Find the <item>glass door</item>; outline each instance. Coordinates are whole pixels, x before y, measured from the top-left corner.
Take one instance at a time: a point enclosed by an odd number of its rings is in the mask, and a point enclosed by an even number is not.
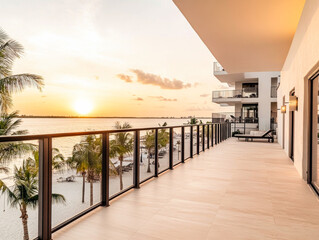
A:
[[[243,104],[242,109],[242,115],[245,122],[250,123],[254,123],[258,122],[258,104]]]
[[[314,188],[319,192],[319,153],[318,155],[319,148],[318,143],[319,145],[319,100],[318,102],[319,96],[319,87],[318,89],[319,83],[318,85],[319,77],[317,76],[311,80],[311,92],[312,92],[310,108],[310,123],[311,128],[310,135],[311,136],[310,143],[310,175],[308,179]]]

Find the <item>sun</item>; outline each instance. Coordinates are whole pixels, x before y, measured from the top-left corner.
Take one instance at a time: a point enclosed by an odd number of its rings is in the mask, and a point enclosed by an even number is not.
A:
[[[91,112],[93,108],[93,103],[89,99],[81,98],[80,99],[76,99],[74,102],[73,107],[76,112],[81,115],[85,115]]]

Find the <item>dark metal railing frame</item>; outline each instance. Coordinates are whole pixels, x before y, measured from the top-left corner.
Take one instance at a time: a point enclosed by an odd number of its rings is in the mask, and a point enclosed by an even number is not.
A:
[[[199,155],[200,151],[200,127],[202,127],[202,150],[205,151],[205,147],[210,148],[231,136],[231,129],[229,123],[213,123],[209,124],[200,124],[177,126],[142,128],[137,128],[113,130],[94,131],[67,133],[58,133],[50,134],[3,136],[0,137],[0,143],[7,142],[39,140],[39,197],[38,220],[38,235],[37,239],[50,240],[52,237],[52,233],[62,228],[73,221],[90,212],[98,207],[106,207],[110,206],[109,201],[132,189],[136,189],[140,188],[140,184],[149,180],[154,177],[158,177],[160,173],[164,172],[168,170],[173,170],[176,165],[183,163],[189,158],[193,158],[193,131],[195,126],[197,130],[197,143],[196,154]],[[80,136],[86,136],[89,135],[101,135],[102,141],[102,155],[101,159],[102,163],[101,198],[100,202],[81,212],[71,218],[52,228],[51,224],[52,214],[51,216],[52,206],[51,198],[52,192],[52,139],[56,138]],[[134,136],[133,179],[133,185],[116,194],[109,196],[109,164],[110,158],[109,154],[110,140],[110,134],[115,134],[122,132],[133,132]],[[154,175],[141,181],[140,176],[140,131],[155,130],[155,162]],[[159,172],[158,165],[158,129],[169,129],[169,168]],[[173,162],[173,153],[174,129],[181,128],[181,161],[174,165]],[[190,154],[185,160],[185,127],[190,127]],[[207,128],[207,139],[205,142],[205,128]],[[210,136],[210,128],[211,130],[211,139]],[[215,144],[214,142],[215,135]]]

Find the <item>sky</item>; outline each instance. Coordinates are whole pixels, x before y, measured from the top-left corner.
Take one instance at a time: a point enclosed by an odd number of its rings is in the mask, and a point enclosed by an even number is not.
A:
[[[172,117],[195,116],[211,117],[211,112],[226,111],[211,101],[211,91],[226,88],[213,75],[213,56],[171,0],[53,0],[11,0],[1,2],[1,27],[9,36],[22,44],[25,49],[23,57],[15,62],[13,73],[32,73],[42,75],[45,81],[45,86],[42,93],[35,89],[29,89],[14,95],[14,110],[19,110],[20,114],[33,115],[77,116],[82,114],[87,116]]]

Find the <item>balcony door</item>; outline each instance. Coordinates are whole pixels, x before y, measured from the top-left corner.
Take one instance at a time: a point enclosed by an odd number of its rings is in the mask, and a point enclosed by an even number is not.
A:
[[[309,167],[310,167],[309,171],[308,182],[312,184],[312,185],[316,190],[319,194],[319,100],[319,82],[319,76],[318,78],[319,72],[318,74],[314,76],[311,80],[311,90],[310,113],[310,156]]]
[[[242,109],[242,115],[245,122],[250,123],[254,123],[258,122],[258,104],[243,104]]]

